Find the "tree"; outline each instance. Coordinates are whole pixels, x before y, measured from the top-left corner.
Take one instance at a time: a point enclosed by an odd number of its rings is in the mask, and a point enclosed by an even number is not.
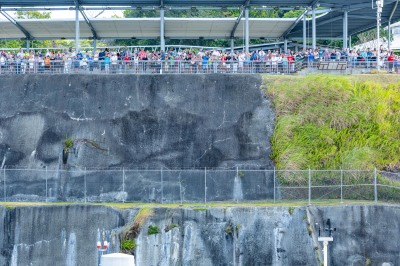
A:
[[[51,17],[51,12],[47,12],[31,11],[17,11],[15,14],[17,19],[50,19]]]

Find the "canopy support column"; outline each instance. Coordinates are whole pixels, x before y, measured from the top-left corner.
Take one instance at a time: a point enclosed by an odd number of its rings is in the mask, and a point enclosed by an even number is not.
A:
[[[163,6],[162,8],[161,6],[160,11],[160,49],[165,52],[165,32],[164,25],[165,27],[164,11],[165,11]]]
[[[78,53],[79,49],[79,38],[80,40],[79,33],[79,12],[80,14],[79,6],[78,2],[76,2],[76,6],[75,11],[76,11],[75,18],[75,43],[76,41],[75,48],[75,52]]]
[[[348,43],[347,45],[348,39],[348,11],[346,10],[344,10],[343,19],[343,49],[347,49],[348,47]]]
[[[314,5],[312,8],[312,47],[314,51],[316,48],[316,9]]]
[[[304,16],[303,19],[303,50],[305,51],[307,48],[307,25],[306,16]]]
[[[245,14],[245,52],[248,53],[249,51],[249,8],[247,7],[245,7],[245,12],[244,10]]]

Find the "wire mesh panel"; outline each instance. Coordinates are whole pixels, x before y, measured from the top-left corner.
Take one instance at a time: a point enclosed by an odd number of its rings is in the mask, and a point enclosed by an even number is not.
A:
[[[117,179],[119,179],[119,184],[120,186],[118,191],[122,192],[122,185],[124,189],[123,195],[125,196],[125,200],[129,202],[161,202],[161,178],[160,169],[156,170],[126,170],[117,172],[119,176]],[[123,183],[122,180],[122,171],[125,175]]]
[[[188,170],[163,170],[163,188],[164,202],[177,202],[181,203],[188,202],[204,202],[205,196],[206,195],[205,186],[206,174],[207,170],[199,170],[192,169]]]
[[[340,199],[341,199],[342,185],[341,187],[342,181],[342,172],[337,170],[314,170],[310,171],[311,179],[311,199],[314,200]]]
[[[378,199],[381,201],[400,203],[400,173],[396,173],[383,171],[379,171],[377,175],[377,184],[378,182],[377,189]]]
[[[4,201],[45,201],[46,197],[46,178],[45,171],[32,169],[3,169],[2,174],[2,183],[3,195]]]
[[[233,170],[207,170],[207,201],[235,201],[237,202],[249,200],[260,200],[273,199],[273,171],[263,170],[249,170],[235,169]]]
[[[276,190],[276,200],[307,200],[309,196],[309,171],[305,170],[293,171],[295,170],[280,170],[276,172],[277,187]]]
[[[374,171],[367,171],[347,170],[343,170],[343,199],[352,200],[374,200]]]
[[[75,181],[81,186],[78,193],[81,195],[81,199],[91,202],[120,202],[124,200],[124,194],[122,190],[122,182],[123,180],[122,171],[112,170],[107,171],[91,170],[87,170],[83,171],[79,171],[79,175],[76,176]],[[70,196],[73,196],[73,192],[76,190],[69,190]]]

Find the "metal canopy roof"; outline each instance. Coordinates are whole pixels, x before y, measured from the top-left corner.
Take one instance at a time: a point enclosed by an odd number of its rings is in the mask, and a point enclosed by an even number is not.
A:
[[[229,38],[231,32],[236,20],[235,18],[165,18],[165,37],[173,39],[189,39],[202,37],[206,39],[221,38]],[[125,19],[91,19],[91,23],[100,38],[144,38],[148,39],[160,37],[160,18],[127,18]],[[75,20],[70,19],[60,20],[53,19],[49,20],[37,19],[33,20],[24,19],[16,21],[30,33],[33,38],[40,39],[60,39],[62,38],[71,39],[75,37]],[[250,38],[278,38],[294,23],[295,19],[270,19],[272,18],[262,19],[253,18],[249,19],[250,33]],[[20,31],[11,23],[5,20],[0,22],[0,39],[12,39],[25,38],[24,34]],[[92,33],[86,21],[80,20],[80,34],[81,38],[89,38],[93,37]],[[240,37],[244,37],[244,21],[241,21],[236,31],[236,36]]]
[[[0,0],[0,7],[4,10],[13,8],[54,7],[61,7],[67,9],[75,6],[76,1],[83,9],[98,8],[117,8],[121,9],[143,7],[157,7],[164,6],[174,8],[178,8],[196,6],[219,7],[231,7],[238,8],[248,4],[249,7],[286,8],[304,8],[316,5],[327,10],[327,14],[317,18],[317,38],[341,38],[343,33],[343,11],[348,9],[348,34],[352,35],[376,26],[376,9],[372,9],[373,0],[247,0]],[[80,22],[80,38],[92,38],[94,29],[99,38],[158,38],[160,34],[160,19],[90,19],[90,23]],[[202,19],[196,18],[165,18],[165,38],[228,38],[235,27],[236,18],[206,18]],[[52,20],[18,20],[13,23],[0,21],[0,38],[4,39],[25,38],[41,39],[70,38],[75,38],[75,26],[73,20]],[[260,19],[250,18],[250,38],[281,38],[285,37],[292,38],[301,38],[303,34],[303,24],[301,20],[289,19]],[[395,10],[397,0],[385,0],[382,17],[382,24],[387,26],[390,16],[392,23],[400,20],[400,6]],[[242,19],[234,32],[234,36],[240,38],[244,36]],[[307,33],[311,31],[311,22],[309,18]],[[92,26],[92,31],[88,25]]]

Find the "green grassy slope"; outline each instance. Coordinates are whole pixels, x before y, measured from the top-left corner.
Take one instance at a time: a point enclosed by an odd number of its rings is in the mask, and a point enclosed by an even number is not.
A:
[[[278,76],[263,76],[263,87],[267,89],[266,93],[272,96],[275,105],[277,118],[274,135],[272,139],[272,156],[278,169],[340,169],[371,169],[375,167],[379,169],[394,170],[400,168],[400,75],[371,75],[349,76],[313,75],[302,77]]]

